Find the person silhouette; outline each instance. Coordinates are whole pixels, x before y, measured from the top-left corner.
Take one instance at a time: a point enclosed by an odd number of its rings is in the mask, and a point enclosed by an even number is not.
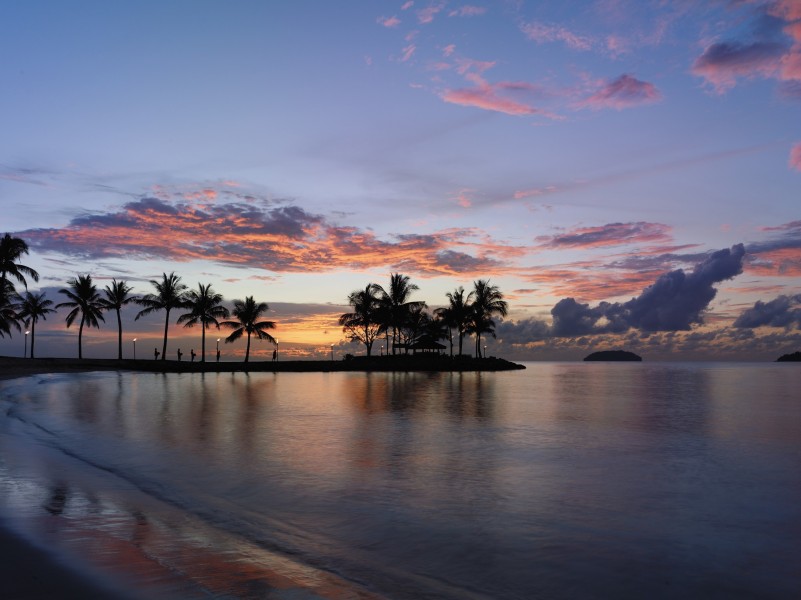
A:
[[[191,349],[190,351],[191,357],[191,362],[194,362],[196,355],[196,354],[194,350],[195,349]]]
[[[154,360],[158,360],[160,353],[157,348],[154,348]]]
[[[277,351],[278,350],[274,349],[272,355],[272,361],[276,361],[277,355]]]
[[[178,361],[180,362],[183,354],[180,348],[177,351]]]

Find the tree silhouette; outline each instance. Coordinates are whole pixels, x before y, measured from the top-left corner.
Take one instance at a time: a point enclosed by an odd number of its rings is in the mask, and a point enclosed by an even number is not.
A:
[[[90,274],[67,280],[70,289],[64,288],[60,289],[59,293],[64,294],[70,300],[57,304],[56,308],[66,307],[72,309],[65,318],[68,329],[80,313],[81,318],[79,328],[78,349],[78,358],[82,360],[82,334],[84,326],[99,328],[99,321],[104,321],[102,314],[103,307],[101,303],[101,298],[97,291],[96,287],[93,283]]]
[[[14,286],[6,280],[0,279],[0,337],[11,336],[11,328],[20,330],[19,320],[12,300],[15,295]]]
[[[355,290],[348,297],[348,301],[354,312],[342,314],[339,318],[339,323],[350,340],[365,344],[367,357],[371,356],[371,351],[374,341],[385,329],[381,319],[379,291],[381,287],[371,283],[366,286],[364,290]]]
[[[490,284],[489,280],[476,280],[474,284],[472,309],[473,315],[470,331],[476,335],[476,356],[481,358],[481,334],[488,333],[495,336],[494,329],[495,325],[492,315],[506,316],[508,311],[508,305],[498,287]]]
[[[105,298],[100,301],[105,310],[115,310],[118,323],[118,359],[122,360],[122,333],[121,310],[123,306],[138,302],[138,297],[129,295],[133,288],[124,281],[119,281],[112,279],[111,285],[105,286],[104,292]]]
[[[382,326],[392,330],[392,353],[395,354],[399,330],[407,319],[412,308],[425,307],[425,302],[419,301],[409,301],[408,299],[412,292],[419,289],[418,285],[410,283],[410,277],[399,273],[393,273],[390,278],[389,292],[376,283],[376,290],[380,295],[380,303],[382,307],[383,321]]]
[[[39,274],[33,269],[18,262],[21,257],[29,253],[29,249],[27,243],[22,239],[10,236],[7,232],[0,240],[0,281],[4,282],[8,280],[8,276],[11,276],[27,288],[27,282],[24,275],[31,277],[34,281],[38,282],[39,278]]]
[[[30,326],[31,337],[30,354],[30,358],[35,358],[35,326],[39,319],[46,320],[46,315],[55,312],[51,307],[53,302],[45,298],[45,292],[37,294],[27,291],[23,295],[19,296],[17,303],[13,306],[17,312],[17,316]]]
[[[165,272],[161,281],[150,280],[150,284],[156,288],[157,294],[148,294],[138,300],[137,304],[145,307],[136,315],[135,320],[159,310],[166,310],[162,355],[161,359],[166,360],[169,319],[171,309],[186,308],[187,304],[185,293],[187,286],[182,283],[180,277],[171,272],[168,276]]]
[[[228,328],[233,329],[232,333],[225,339],[225,343],[231,343],[241,338],[243,334],[247,333],[247,344],[244,362],[249,362],[249,353],[251,341],[251,335],[255,335],[260,340],[267,340],[276,345],[276,340],[266,330],[275,328],[276,324],[272,321],[259,321],[260,316],[269,310],[268,304],[263,302],[256,303],[252,296],[247,296],[244,301],[234,300],[234,308],[231,314],[238,321],[224,321],[219,325]]]
[[[183,323],[185,327],[192,327],[200,322],[202,331],[202,345],[201,362],[205,362],[205,330],[213,324],[219,329],[220,324],[218,319],[229,317],[229,310],[222,305],[223,296],[213,291],[210,284],[204,285],[199,283],[197,290],[188,291],[186,307],[191,310],[178,318],[177,323]]]
[[[445,293],[450,303],[447,307],[438,308],[435,312],[444,320],[448,327],[456,329],[458,336],[458,353],[460,356],[463,352],[463,339],[466,332],[472,319],[472,310],[470,302],[475,292],[468,293],[466,297],[464,287],[460,286],[452,292]]]

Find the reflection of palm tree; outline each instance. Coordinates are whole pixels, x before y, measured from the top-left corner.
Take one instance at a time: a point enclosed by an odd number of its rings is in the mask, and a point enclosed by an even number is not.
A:
[[[480,345],[482,333],[489,333],[495,337],[494,329],[495,325],[492,315],[506,316],[508,311],[508,305],[497,285],[490,285],[489,280],[476,280],[474,284],[474,301],[472,305],[473,313],[473,321],[470,329],[476,336],[476,356],[481,357]]]
[[[243,301],[235,299],[232,314],[238,321],[224,321],[219,325],[234,330],[225,340],[226,343],[231,343],[241,338],[243,334],[247,333],[247,344],[244,362],[249,362],[249,355],[251,336],[255,334],[259,340],[267,340],[275,345],[276,341],[266,330],[275,328],[276,324],[272,321],[259,321],[260,316],[269,310],[268,304],[263,302],[256,303],[253,297],[249,296]]]
[[[166,310],[163,347],[161,356],[162,360],[166,360],[169,319],[171,309],[183,308],[187,306],[184,292],[188,287],[180,282],[181,278],[172,272],[169,276],[164,272],[162,281],[149,281],[156,288],[157,294],[148,294],[138,300],[137,304],[145,307],[136,315],[135,320],[159,310]]]
[[[391,353],[395,354],[395,346],[398,340],[398,330],[403,325],[412,309],[418,307],[425,307],[425,302],[419,301],[409,301],[408,299],[412,292],[419,289],[418,285],[410,283],[410,277],[399,273],[391,274],[389,292],[376,283],[376,291],[381,294],[381,304],[384,310],[385,317],[384,326],[388,329],[392,328],[393,345]]]
[[[121,308],[126,305],[137,302],[138,297],[129,295],[133,288],[124,281],[117,281],[114,278],[110,286],[107,285],[104,290],[105,298],[101,300],[104,310],[115,310],[118,323],[118,359],[122,360],[122,335]]]
[[[365,344],[367,356],[371,356],[371,351],[373,343],[377,337],[384,329],[381,319],[380,310],[380,299],[378,295],[380,287],[375,284],[368,284],[364,290],[356,290],[348,296],[349,305],[353,307],[353,312],[342,314],[339,318],[339,323],[351,341],[357,341]]]
[[[222,305],[223,296],[213,291],[210,284],[206,285],[198,284],[198,289],[188,292],[186,306],[191,311],[180,316],[176,322],[183,323],[185,327],[192,327],[198,323],[202,325],[202,347],[201,362],[205,362],[205,332],[213,323],[219,330],[220,324],[218,320],[229,316],[229,310]]]
[[[79,359],[82,359],[82,332],[85,324],[99,329],[99,321],[104,321],[102,314],[102,301],[92,280],[90,275],[84,275],[66,281],[71,289],[61,288],[58,293],[64,294],[70,300],[58,304],[55,308],[67,307],[72,309],[65,318],[68,329],[80,313],[81,316],[79,331]]]
[[[46,321],[46,314],[56,312],[51,307],[53,302],[45,298],[45,293],[35,294],[28,291],[24,296],[20,296],[18,301],[14,307],[17,312],[18,318],[24,320],[31,328],[30,358],[35,358],[35,325],[40,317]]]
[[[458,354],[461,355],[463,350],[463,339],[472,318],[472,313],[470,301],[474,294],[472,291],[465,298],[465,292],[464,287],[460,286],[452,292],[448,292],[446,295],[449,301],[449,306],[436,309],[436,313],[445,321],[449,328],[455,328],[458,334],[459,350]]]
[[[0,240],[0,281],[5,282],[9,275],[13,277],[27,288],[26,274],[38,283],[39,277],[37,272],[32,268],[18,263],[18,260],[24,255],[28,254],[29,250],[27,243],[19,238],[11,237],[7,232]]]

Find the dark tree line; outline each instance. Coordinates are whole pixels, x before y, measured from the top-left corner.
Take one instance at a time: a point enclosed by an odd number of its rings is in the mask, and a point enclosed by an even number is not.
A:
[[[410,300],[411,293],[419,289],[406,275],[395,273],[390,276],[388,289],[371,282],[363,289],[353,291],[347,298],[352,311],[339,316],[339,322],[349,340],[365,344],[367,356],[371,356],[374,342],[384,336],[389,352],[396,353],[442,340],[450,340],[450,352],[453,356],[453,337],[455,332],[458,339],[458,353],[462,355],[464,336],[475,335],[475,356],[482,357],[481,344],[482,334],[496,335],[494,316],[507,316],[508,305],[498,287],[480,279],[474,282],[474,289],[467,294],[462,286],[447,294],[449,304],[428,313],[426,302]]]
[[[67,286],[58,291],[67,298],[54,307],[70,309],[65,319],[68,328],[78,321],[78,357],[83,359],[82,346],[84,327],[99,328],[101,322],[105,322],[104,313],[113,311],[116,315],[118,331],[118,359],[122,358],[122,329],[121,309],[128,304],[136,304],[142,307],[134,319],[162,310],[166,312],[161,360],[166,360],[170,315],[172,310],[186,310],[177,319],[177,323],[189,328],[201,324],[201,362],[205,362],[205,333],[211,326],[228,328],[232,330],[225,340],[229,344],[247,335],[245,362],[249,360],[251,336],[277,343],[267,331],[276,328],[275,322],[260,319],[270,308],[265,302],[257,303],[251,295],[244,300],[235,300],[232,314],[235,320],[224,320],[232,315],[223,304],[223,296],[212,289],[211,284],[198,284],[197,290],[189,290],[174,273],[164,273],[160,281],[150,280],[155,291],[140,297],[132,294],[133,289],[127,282],[114,280],[100,292],[90,275],[80,275],[67,281]],[[21,332],[23,326],[30,329],[31,341],[30,358],[35,357],[35,326],[40,319],[45,320],[48,314],[55,312],[52,301],[46,298],[44,293],[28,292],[26,276],[35,281],[39,280],[39,273],[19,261],[30,252],[27,243],[6,233],[0,240],[0,337],[10,336],[13,331]],[[24,293],[17,293],[15,282],[25,287]]]

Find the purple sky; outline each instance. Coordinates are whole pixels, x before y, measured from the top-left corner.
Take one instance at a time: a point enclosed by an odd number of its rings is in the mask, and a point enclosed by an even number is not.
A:
[[[148,281],[174,270],[190,286],[209,282],[229,300],[251,295],[270,304],[282,352],[302,358],[352,350],[335,324],[350,292],[400,270],[421,287],[414,297],[434,307],[445,304],[445,292],[487,277],[507,295],[511,311],[488,344],[489,352],[520,360],[577,358],[600,348],[624,347],[651,359],[771,359],[801,348],[801,6],[796,0],[600,0],[580,2],[415,2],[81,2],[17,2],[0,4],[1,131],[0,188],[4,231],[26,239],[32,250],[24,262],[41,272],[40,288],[56,303],[68,277],[89,272],[102,288],[114,277],[129,280],[140,294],[152,291]],[[77,335],[58,313],[37,327],[38,355],[76,355]],[[135,322],[126,318],[126,353],[135,335],[143,349],[158,345],[163,314]],[[86,356],[106,356],[116,334],[113,316],[101,329],[85,332]],[[198,346],[200,331],[172,326],[170,348]],[[22,355],[23,338],[0,339],[0,354]],[[226,358],[240,358],[245,343],[223,346]]]

